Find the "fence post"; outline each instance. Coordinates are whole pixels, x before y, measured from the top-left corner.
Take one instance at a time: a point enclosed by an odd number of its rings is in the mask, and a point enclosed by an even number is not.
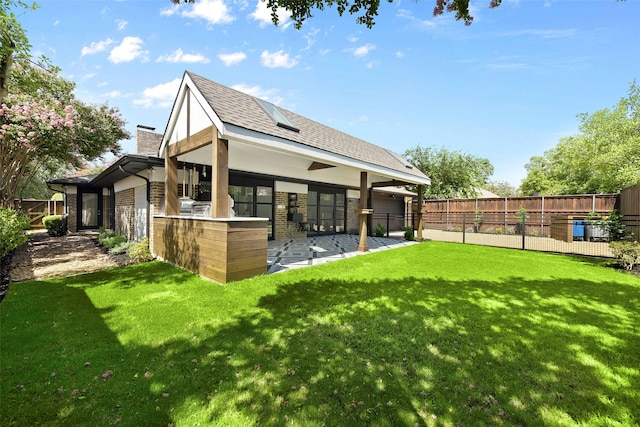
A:
[[[463,213],[462,230],[463,235],[463,239],[462,244],[466,243],[466,213]]]
[[[522,212],[521,222],[522,224],[521,230],[522,238],[522,248],[520,249],[524,250],[525,248],[526,222],[526,217],[527,213],[526,212]]]

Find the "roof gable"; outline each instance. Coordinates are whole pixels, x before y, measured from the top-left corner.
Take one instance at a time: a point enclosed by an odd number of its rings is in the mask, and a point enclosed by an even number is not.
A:
[[[249,137],[265,146],[282,149],[286,144],[296,152],[295,145],[303,151],[319,153],[319,159],[333,159],[336,164],[360,164],[363,170],[368,170],[367,164],[373,170],[388,170],[394,176],[404,176],[412,183],[430,184],[429,178],[399,155],[383,148],[324,125],[277,106],[278,113],[295,125],[293,129],[288,126],[281,126],[267,110],[252,96],[212,81],[196,74],[186,71],[175,101],[160,150],[160,156],[169,142],[181,116],[185,101],[190,96],[194,97],[224,139],[244,141]]]
[[[428,179],[422,172],[408,163],[404,158],[383,148],[324,125],[300,115],[279,107],[280,112],[299,128],[299,132],[278,126],[265,110],[255,101],[254,97],[229,87],[214,82],[191,72],[187,72],[194,84],[223,123],[233,125],[267,135],[274,136],[328,152],[402,172],[418,177]]]

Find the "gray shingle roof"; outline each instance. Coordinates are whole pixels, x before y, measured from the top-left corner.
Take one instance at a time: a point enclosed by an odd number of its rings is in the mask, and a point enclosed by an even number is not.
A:
[[[415,167],[408,168],[409,163],[398,155],[383,148],[324,125],[279,107],[280,111],[299,128],[299,132],[279,127],[263,108],[259,106],[252,96],[217,83],[191,72],[186,72],[223,123],[229,124],[264,134],[281,138],[321,150],[419,177],[425,179],[425,175]]]

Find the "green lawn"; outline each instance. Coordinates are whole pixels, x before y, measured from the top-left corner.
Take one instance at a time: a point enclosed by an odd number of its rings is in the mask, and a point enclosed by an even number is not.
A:
[[[566,256],[478,246],[427,242],[418,245],[371,254],[325,265],[251,279],[222,286],[159,262],[61,279],[13,284],[1,305],[0,416],[1,426],[64,425],[188,426],[199,425],[300,425],[446,426],[467,425],[630,426],[640,424],[640,279],[604,266],[605,261]]]

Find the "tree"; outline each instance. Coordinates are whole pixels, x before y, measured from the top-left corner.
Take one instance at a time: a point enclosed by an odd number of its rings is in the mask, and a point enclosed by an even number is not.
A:
[[[346,11],[352,14],[358,14],[356,20],[357,24],[363,24],[370,28],[375,24],[375,18],[378,14],[380,0],[265,0],[261,0],[267,2],[267,6],[272,12],[272,20],[275,25],[279,24],[280,20],[278,13],[281,8],[289,11],[296,28],[300,29],[307,18],[312,18],[314,9],[321,11],[326,7],[336,7],[340,17]],[[454,12],[456,20],[462,20],[466,25],[470,25],[474,19],[469,10],[469,0],[437,0],[432,14],[437,17],[445,12]],[[490,8],[498,7],[503,0],[492,0],[488,3]],[[173,4],[188,3],[194,3],[196,0],[171,0]],[[391,4],[395,0],[387,0]]]
[[[130,136],[124,128],[125,123],[116,108],[109,107],[105,104],[96,106],[86,104],[76,99],[73,94],[74,84],[61,78],[56,74],[31,65],[15,63],[11,75],[8,93],[0,107],[0,203],[8,207],[20,192],[21,186],[29,182],[31,178],[48,165],[62,162],[70,167],[78,167],[89,161],[97,159],[107,152],[118,154],[120,150],[119,141]]]
[[[630,85],[628,96],[622,99],[611,109],[603,109],[591,114],[584,113],[577,115],[581,123],[579,127],[580,133],[560,140],[556,146],[544,152],[543,156],[534,156],[525,166],[527,173],[521,188],[524,194],[529,195],[614,193],[626,187],[640,183],[640,88],[635,82]]]
[[[506,181],[494,181],[490,180],[482,187],[485,189],[501,197],[515,197],[520,195],[518,190]]]
[[[30,5],[22,0],[0,0],[0,101],[2,101],[7,94],[9,81],[9,75],[11,71],[13,62],[16,57],[20,60],[28,60],[28,55],[30,48],[25,32],[11,9],[35,10],[37,7],[36,2]]]
[[[493,167],[489,160],[456,151],[449,151],[444,148],[426,147],[417,146],[404,152],[404,156],[416,167],[432,179],[432,184],[425,187],[425,198],[440,198],[477,197],[477,189],[485,185],[489,177],[493,172]]]

